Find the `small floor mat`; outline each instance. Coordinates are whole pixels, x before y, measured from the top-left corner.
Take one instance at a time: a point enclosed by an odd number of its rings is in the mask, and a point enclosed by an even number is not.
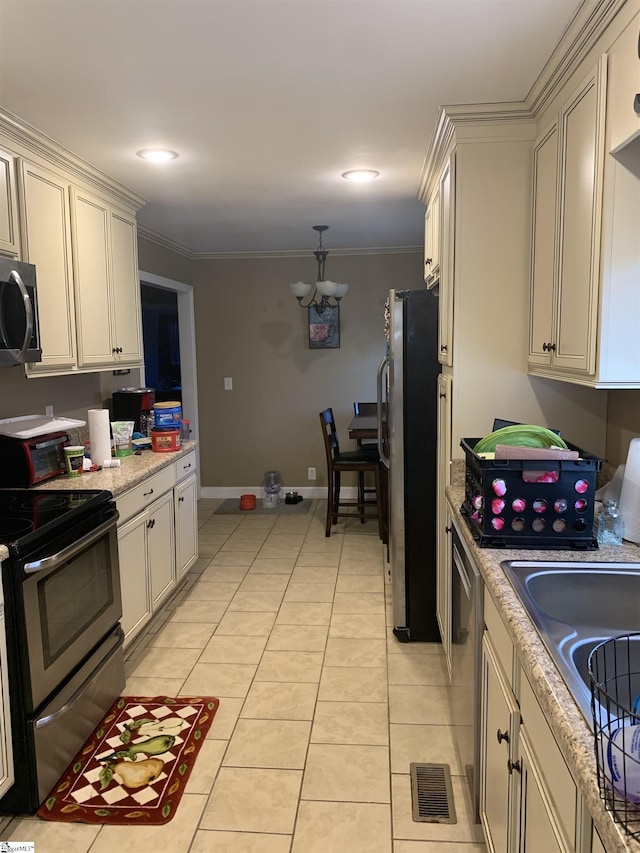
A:
[[[37,816],[45,820],[117,825],[157,825],[166,823],[173,818],[201,747],[218,708],[219,700],[213,697],[145,698],[123,696],[116,701],[37,812]]]
[[[277,506],[269,508],[262,507],[260,498],[257,498],[255,510],[244,510],[240,508],[240,498],[225,499],[222,504],[214,511],[214,514],[263,515],[289,514],[294,515],[307,514],[315,501],[306,498],[296,504],[287,504],[284,500],[280,500]]]

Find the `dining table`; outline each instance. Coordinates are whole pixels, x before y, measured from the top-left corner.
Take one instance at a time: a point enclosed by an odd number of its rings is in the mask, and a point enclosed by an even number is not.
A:
[[[357,440],[375,440],[377,437],[377,415],[354,415],[348,427],[348,434],[350,439]]]

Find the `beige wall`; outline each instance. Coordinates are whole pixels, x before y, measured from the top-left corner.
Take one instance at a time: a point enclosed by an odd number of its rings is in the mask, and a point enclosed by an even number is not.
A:
[[[609,392],[609,398],[607,432],[607,449],[606,454],[608,461],[615,465],[626,463],[630,440],[636,437],[640,437],[640,390],[619,390]]]
[[[190,284],[192,280],[193,261],[186,257],[168,249],[139,235],[138,240],[138,264],[140,270],[185,283]]]
[[[280,469],[285,485],[292,487],[315,485],[307,480],[307,467],[316,466],[318,474],[317,486],[326,484],[326,465],[318,412],[332,406],[344,449],[354,448],[345,431],[353,412],[353,401],[375,400],[377,367],[385,353],[383,308],[389,289],[422,288],[422,253],[339,256],[331,253],[327,262],[327,277],[351,285],[340,309],[341,348],[316,350],[308,349],[307,311],[300,308],[288,288],[289,281],[314,279],[315,259],[287,258],[197,261],[194,270],[202,486],[260,487],[265,469]],[[223,391],[224,376],[233,378],[233,391]]]

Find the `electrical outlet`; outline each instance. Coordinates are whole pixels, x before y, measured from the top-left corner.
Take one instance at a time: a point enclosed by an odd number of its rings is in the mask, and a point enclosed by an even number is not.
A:
[[[53,405],[48,405],[46,406],[45,407],[45,415],[48,417],[52,417],[54,416]]]
[[[314,467],[308,467],[308,480],[316,480],[316,468]]]
[[[225,377],[224,380],[224,390],[229,391],[233,390],[233,382],[232,377]]]

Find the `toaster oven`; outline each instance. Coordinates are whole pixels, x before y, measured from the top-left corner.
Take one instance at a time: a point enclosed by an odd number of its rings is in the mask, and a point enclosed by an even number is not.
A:
[[[64,474],[66,470],[65,466],[64,447],[70,444],[68,433],[64,432],[54,432],[30,438],[22,438],[0,435],[0,488],[24,488],[36,485],[48,479]]]

